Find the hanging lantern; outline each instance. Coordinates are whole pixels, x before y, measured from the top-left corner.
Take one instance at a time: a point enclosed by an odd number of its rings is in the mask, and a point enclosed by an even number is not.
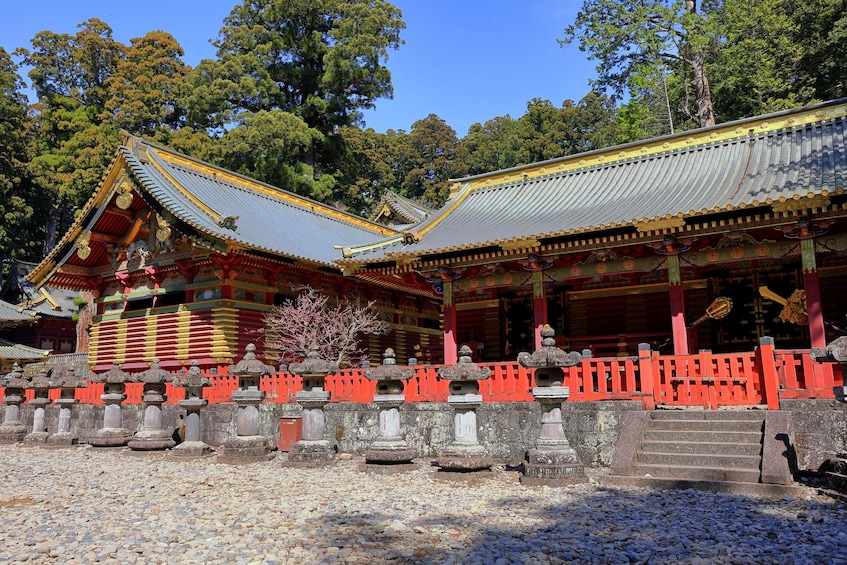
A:
[[[123,171],[117,182],[117,189],[120,193],[116,199],[116,204],[120,209],[125,210],[129,208],[133,200],[133,186],[125,170]]]
[[[74,244],[77,249],[76,252],[78,257],[84,260],[90,256],[91,250],[89,243],[90,243],[91,232],[86,231],[78,237]]]
[[[160,242],[166,241],[170,238],[172,234],[172,230],[168,221],[161,216],[157,214],[156,217],[157,222],[156,239]]]

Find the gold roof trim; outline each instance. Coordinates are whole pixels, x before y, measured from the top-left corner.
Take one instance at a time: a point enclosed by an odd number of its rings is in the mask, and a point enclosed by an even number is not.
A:
[[[804,198],[798,195],[791,199],[781,200],[772,204],[772,210],[777,213],[796,211],[805,211],[817,208],[827,208],[831,203],[829,197],[821,194]]]
[[[562,157],[555,159],[461,179],[456,179],[451,188],[451,195],[458,193],[459,187],[470,185],[473,190],[520,181],[526,181],[537,177],[558,174],[594,166],[612,166],[628,159],[643,159],[650,156],[670,153],[683,149],[688,150],[701,145],[711,145],[769,131],[798,128],[847,115],[847,102],[829,103],[726,123],[710,127],[644,141]]]
[[[685,224],[685,219],[678,217],[638,221],[634,221],[633,223],[639,233],[645,233],[653,231],[658,231],[683,227]]]
[[[342,212],[331,207],[299,196],[257,181],[174,152],[164,147],[148,144],[136,138],[130,137],[126,144],[130,148],[144,146],[148,153],[154,153],[159,159],[172,164],[188,168],[210,177],[284,201],[302,208],[307,208],[341,221],[360,226],[387,236],[395,234],[396,231],[366,219]],[[168,174],[167,179],[181,189]]]

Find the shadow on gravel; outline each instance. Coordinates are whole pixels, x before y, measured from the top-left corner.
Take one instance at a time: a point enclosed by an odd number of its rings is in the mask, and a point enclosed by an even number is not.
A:
[[[514,508],[515,518],[501,518],[501,526],[491,528],[484,519],[477,520],[478,531],[470,545],[433,548],[416,547],[415,540],[420,531],[441,531],[467,528],[469,518],[460,507],[451,513],[405,524],[408,529],[396,531],[378,525],[391,521],[391,513],[351,516],[327,515],[328,527],[341,526],[353,519],[373,527],[372,543],[383,551],[387,560],[405,563],[499,563],[731,563],[735,564],[808,563],[845,563],[846,538],[838,538],[841,526],[847,519],[847,506],[802,500],[770,499],[693,491],[626,490],[600,488],[590,491],[573,491],[573,504],[543,506],[541,511],[527,514],[526,509],[537,496],[501,498],[491,510],[504,517]]]

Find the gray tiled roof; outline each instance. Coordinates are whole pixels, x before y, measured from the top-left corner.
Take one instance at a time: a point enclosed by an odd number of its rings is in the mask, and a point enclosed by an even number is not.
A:
[[[0,300],[0,322],[20,322],[33,321],[37,319],[36,313],[32,310]]]
[[[492,245],[512,239],[549,237],[569,233],[632,225],[648,220],[670,217],[689,217],[750,206],[765,205],[772,201],[843,189],[847,165],[847,130],[843,117],[824,122],[753,134],[745,130],[733,139],[624,159],[516,181],[460,191],[441,211],[415,227],[413,231],[420,240],[403,246],[397,238],[360,250],[353,249],[354,260],[377,261],[389,254],[417,255]]]
[[[8,340],[0,339],[0,359],[17,360],[45,360],[50,350],[42,350],[14,343]]]
[[[166,158],[174,153],[154,145],[147,145],[146,158],[142,159],[130,148],[122,147],[121,151],[147,192],[174,215],[204,233],[254,249],[282,256],[330,265],[339,255],[336,245],[359,245],[384,237],[388,233],[383,226],[372,225],[366,220],[342,213],[310,200],[182,156],[178,160]],[[217,223],[224,217],[237,217],[235,230],[223,227]]]

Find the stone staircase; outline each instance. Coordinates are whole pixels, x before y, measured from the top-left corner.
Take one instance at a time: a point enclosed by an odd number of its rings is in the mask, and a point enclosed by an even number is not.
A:
[[[768,426],[769,415],[774,414],[765,410],[656,410],[634,414],[626,420],[612,463],[610,475],[606,477],[608,483],[667,488],[691,488],[724,492],[775,495],[796,494],[789,469],[790,448],[786,419],[777,413]]]

